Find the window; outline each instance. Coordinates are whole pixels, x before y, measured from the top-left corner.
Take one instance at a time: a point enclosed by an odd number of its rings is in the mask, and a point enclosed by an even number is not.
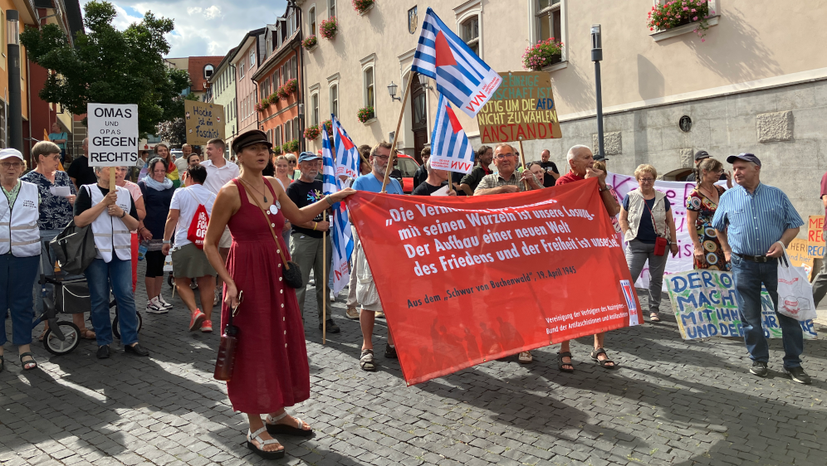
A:
[[[311,125],[319,125],[319,95],[317,91],[311,95]]]
[[[244,65],[243,61],[240,65],[239,69],[240,73],[240,78],[243,78],[244,76]]]
[[[330,111],[333,115],[338,117],[338,86],[339,85],[335,84],[330,87]]]
[[[208,64],[204,66],[203,71],[203,75],[205,79],[210,79],[214,73],[215,69],[213,65],[212,64]]]
[[[275,133],[274,140],[274,144],[278,146],[280,146],[283,144],[282,139],[282,129],[280,125],[274,129],[274,135]]]
[[[336,16],[336,0],[328,0],[329,16],[329,17],[333,17]]]
[[[253,50],[250,51],[249,60],[249,64],[251,70],[255,65],[256,63],[256,60],[255,51]]]
[[[364,106],[369,107],[375,107],[375,97],[374,92],[375,88],[374,83],[374,70],[373,66],[368,66],[370,67],[365,68],[363,72],[364,98]]]
[[[292,120],[288,120],[284,125],[284,137],[285,143],[290,141],[293,139],[292,126]]]
[[[301,128],[299,118],[297,117],[293,119],[293,125],[295,136],[294,140],[295,139],[301,139],[303,135],[301,134],[300,129]]]
[[[475,15],[461,23],[460,31],[462,40],[464,41],[475,54],[480,55],[479,44],[479,16]]]
[[[309,25],[309,32],[308,30],[309,35],[315,35],[316,33],[316,11],[315,6],[310,8],[308,13]]]
[[[537,29],[538,35],[537,40],[545,40],[552,37],[559,41],[562,37],[561,18],[561,0],[537,0],[537,7],[535,15],[537,23]]]
[[[294,55],[289,61],[291,69],[291,77],[296,79],[298,78],[298,74],[297,57]]]

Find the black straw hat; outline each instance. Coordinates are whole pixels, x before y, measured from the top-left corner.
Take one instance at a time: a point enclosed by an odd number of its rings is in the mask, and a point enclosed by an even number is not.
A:
[[[262,130],[254,129],[246,132],[235,138],[232,144],[233,153],[239,154],[242,149],[248,146],[256,144],[265,144],[268,148],[272,148],[272,144],[267,139],[266,135]]]

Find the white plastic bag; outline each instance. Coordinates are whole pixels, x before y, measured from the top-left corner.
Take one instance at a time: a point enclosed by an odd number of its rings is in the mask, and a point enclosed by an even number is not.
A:
[[[172,259],[171,252],[170,254],[166,255],[163,267],[163,272],[172,272],[173,270]]]
[[[813,298],[811,285],[808,280],[808,275],[804,268],[792,266],[785,248],[783,257],[779,258],[778,265],[778,283],[777,287],[778,299],[778,313],[793,318],[799,321],[805,321],[817,318],[817,314]]]

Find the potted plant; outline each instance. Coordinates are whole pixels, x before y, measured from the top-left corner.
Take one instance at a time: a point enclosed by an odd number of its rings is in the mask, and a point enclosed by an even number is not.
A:
[[[331,17],[326,20],[322,20],[320,24],[320,34],[324,39],[332,40],[335,36],[337,32],[337,22],[336,17]]]
[[[648,14],[647,25],[651,31],[663,31],[687,24],[693,23],[697,25],[695,31],[701,38],[702,42],[705,41],[704,37],[708,28],[708,18],[715,15],[715,11],[709,9],[708,0],[672,0],[652,7]]]
[[[371,119],[375,117],[374,107],[369,106],[359,109],[357,116],[360,122],[364,123]]]
[[[282,155],[283,153],[282,146],[280,145],[274,145],[272,150],[274,151],[275,155]]]
[[[276,104],[279,100],[279,96],[277,91],[275,92],[273,92],[268,98],[269,102],[272,104]]]
[[[364,14],[368,9],[374,5],[374,0],[352,0],[353,7],[360,15]]]
[[[280,99],[284,99],[286,100],[288,98],[289,94],[285,88],[285,86],[280,86],[277,91],[278,96]]]
[[[287,152],[298,152],[299,148],[299,144],[298,140],[294,139],[284,144],[283,149]]]
[[[535,44],[526,48],[522,58],[524,68],[528,70],[539,71],[544,67],[561,60],[563,43],[552,37],[548,39],[539,41]]]
[[[297,91],[298,85],[297,79],[294,78],[289,80],[285,83],[283,87],[285,91],[289,94],[293,94]]]
[[[306,128],[304,132],[304,138],[310,140],[314,140],[318,138],[320,134],[320,130],[318,126],[316,125],[311,125]]]
[[[311,49],[317,45],[317,35],[313,34],[302,41],[302,45],[306,50],[310,50]]]
[[[329,120],[325,120],[320,124],[324,127],[325,127],[329,137],[333,137],[332,124],[332,120],[328,119]]]

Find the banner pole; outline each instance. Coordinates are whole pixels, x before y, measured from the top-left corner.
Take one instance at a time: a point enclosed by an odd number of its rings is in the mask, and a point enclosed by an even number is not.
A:
[[[524,170],[526,170],[524,152],[523,146],[522,139],[519,140],[520,156],[520,161],[522,166]],[[525,188],[526,192],[527,191],[529,190],[529,186],[528,181],[523,181]]]
[[[323,273],[321,285],[324,291],[323,304],[323,317],[322,321],[323,327],[323,338],[322,343],[326,345],[326,320],[327,294],[327,278],[328,270],[327,272],[328,262],[326,256],[326,247],[327,235],[329,228],[323,232]],[[327,213],[325,209],[323,213],[323,221],[327,221]],[[317,287],[320,285],[317,278]]]
[[[416,78],[413,72],[411,72],[402,101],[402,108],[401,108],[391,149],[388,164],[386,168],[385,174],[382,186],[381,193],[385,193],[389,178],[389,174],[393,167],[393,163],[396,156],[396,148],[399,136],[399,132],[407,102],[407,98],[413,81]]]

